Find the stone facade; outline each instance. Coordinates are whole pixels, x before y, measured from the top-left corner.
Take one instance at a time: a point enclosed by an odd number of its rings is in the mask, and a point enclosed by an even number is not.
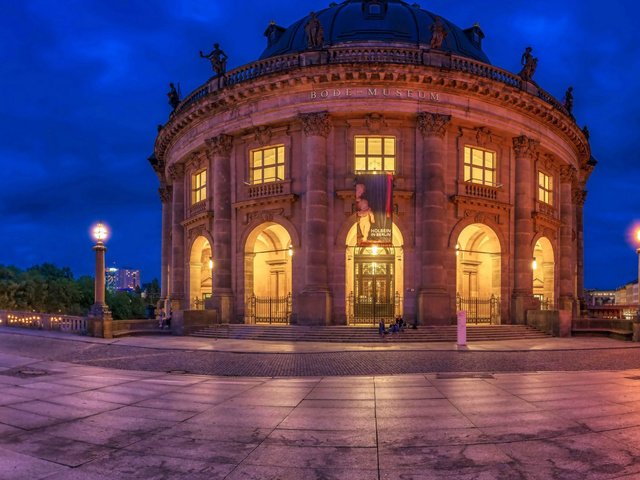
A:
[[[455,323],[456,311],[467,296],[496,300],[491,323],[525,323],[527,310],[539,308],[541,299],[567,310],[574,310],[583,288],[582,208],[585,200],[585,185],[593,167],[588,140],[565,108],[537,85],[486,63],[428,48],[376,44],[376,58],[372,61],[371,46],[365,42],[359,45],[335,46],[262,60],[212,80],[183,100],[159,133],[155,147],[155,167],[161,181],[162,219],[162,296],[175,312],[202,307],[194,304],[194,294],[224,322],[255,322],[255,291],[273,298],[291,295],[287,322],[302,324],[354,324],[354,285],[363,278],[354,265],[362,265],[355,243],[355,137],[395,139],[394,194],[394,238],[389,255],[396,307],[390,316],[401,314],[408,322],[439,325]],[[282,148],[284,176],[259,183],[252,176],[254,153],[269,147]],[[196,174],[206,170],[205,199],[194,202]],[[473,178],[474,156],[485,155],[482,178]],[[213,266],[210,271],[194,258],[208,256]],[[210,293],[199,287],[210,274]],[[374,265],[372,288],[379,289]]]

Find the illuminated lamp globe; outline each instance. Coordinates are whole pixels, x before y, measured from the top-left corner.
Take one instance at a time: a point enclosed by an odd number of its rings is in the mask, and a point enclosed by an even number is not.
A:
[[[97,223],[94,227],[92,231],[93,238],[99,243],[102,243],[108,238],[109,232],[106,226],[102,223]]]

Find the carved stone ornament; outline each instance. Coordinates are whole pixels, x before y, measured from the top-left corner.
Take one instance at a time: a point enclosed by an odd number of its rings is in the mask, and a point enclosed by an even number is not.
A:
[[[233,144],[233,136],[222,134],[215,137],[210,138],[206,140],[206,143],[209,148],[209,153],[216,156],[226,157],[225,158],[230,156]]]
[[[273,132],[271,126],[259,126],[254,129],[256,143],[257,141],[260,146],[266,146],[270,144],[273,136]]]
[[[583,206],[586,201],[587,195],[587,191],[578,188],[573,190],[572,195],[574,203],[577,205]]]
[[[200,225],[194,228],[193,228],[188,231],[188,237],[191,241],[192,240],[200,236],[204,236],[205,232],[205,227],[204,225]]]
[[[384,116],[379,114],[370,114],[365,117],[365,123],[368,129],[372,133],[379,133],[382,129],[382,128],[387,126]]]
[[[543,168],[550,172],[553,172],[557,170],[557,161],[556,157],[552,154],[544,154],[541,159],[541,164]]]
[[[162,203],[170,203],[172,200],[173,187],[171,186],[163,186],[158,190]]]
[[[480,127],[476,129],[476,138],[478,146],[484,147],[489,144],[493,142],[493,135],[490,129],[486,127]]]
[[[187,168],[197,170],[203,167],[204,165],[204,160],[205,160],[203,156],[196,152],[191,154],[189,158],[186,162]]]
[[[169,176],[172,181],[176,181],[180,180],[184,178],[185,171],[185,167],[184,164],[173,164],[168,167],[168,172]]]
[[[515,152],[517,156],[522,157],[529,157],[534,158],[538,153],[538,149],[540,142],[523,135],[523,136],[513,138],[513,147]]]
[[[423,137],[438,137],[443,139],[446,133],[447,128],[452,119],[451,115],[437,114],[439,113],[419,112],[417,119],[417,126]]]
[[[299,118],[302,124],[303,130],[306,136],[320,136],[326,138],[331,133],[332,126],[328,112],[314,112],[316,113],[300,114]]]
[[[266,222],[270,222],[274,220],[274,217],[281,216],[285,216],[284,209],[273,209],[269,210],[262,210],[258,211],[250,212],[246,214],[245,219],[243,223],[246,225],[254,221]]]
[[[577,170],[575,167],[568,165],[563,165],[560,170],[560,175],[561,183],[569,183],[574,184],[577,180]]]

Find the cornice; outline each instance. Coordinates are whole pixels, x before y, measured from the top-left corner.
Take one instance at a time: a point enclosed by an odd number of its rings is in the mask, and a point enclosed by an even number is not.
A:
[[[349,88],[350,83],[357,85],[379,82],[400,87],[410,86],[416,89],[428,89],[434,93],[462,95],[485,101],[536,119],[557,132],[572,144],[583,165],[591,158],[590,146],[583,132],[573,119],[535,95],[487,78],[459,71],[443,70],[433,66],[402,65],[403,72],[389,72],[379,64],[373,64],[364,72],[361,64],[357,71],[351,66],[342,64],[295,68],[227,87],[205,96],[178,114],[173,115],[158,135],[155,145],[155,154],[162,161],[166,153],[186,129],[203,119],[234,108],[241,102],[257,100],[270,93],[277,94],[285,90],[306,85],[328,88],[334,83],[339,82],[343,88]]]

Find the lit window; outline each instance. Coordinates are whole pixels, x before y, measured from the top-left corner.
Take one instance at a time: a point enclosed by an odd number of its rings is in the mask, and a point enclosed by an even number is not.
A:
[[[545,203],[549,205],[553,205],[553,178],[550,176],[542,172],[538,172],[538,193],[539,201]]]
[[[192,176],[192,205],[196,204],[205,200],[206,200],[207,196],[206,189],[207,191],[207,173],[206,169],[195,173]]]
[[[473,147],[465,146],[464,169],[464,181],[467,182],[490,186],[495,186],[497,182],[496,173],[496,156],[495,152],[480,149]]]
[[[368,172],[395,172],[396,162],[396,141],[395,137],[368,136],[355,136],[355,173]]]
[[[284,145],[280,145],[251,151],[250,176],[250,183],[254,185],[282,181],[285,179],[285,149]]]

